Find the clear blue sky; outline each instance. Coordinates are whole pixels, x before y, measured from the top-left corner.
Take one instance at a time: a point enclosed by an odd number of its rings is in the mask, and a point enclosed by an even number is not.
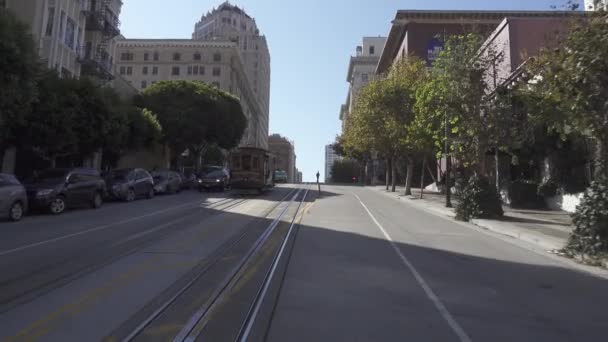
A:
[[[447,0],[267,0],[234,0],[230,2],[243,8],[255,19],[262,33],[266,35],[269,44],[271,57],[271,73],[270,132],[284,135],[295,141],[298,168],[304,173],[304,180],[313,180],[317,171],[324,175],[324,146],[332,142],[340,131],[339,110],[346,97],[347,91],[346,75],[349,57],[360,42],[362,36],[388,35],[390,23],[398,9],[472,9],[550,10],[552,5],[562,6],[567,0],[469,0],[465,1]],[[195,24],[203,14],[220,4],[224,0],[124,0],[121,17],[122,33],[128,38],[190,38]]]

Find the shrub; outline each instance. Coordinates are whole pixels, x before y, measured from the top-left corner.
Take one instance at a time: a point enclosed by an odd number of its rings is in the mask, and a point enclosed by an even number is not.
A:
[[[524,208],[538,208],[543,206],[544,202],[542,198],[538,195],[538,189],[539,185],[536,181],[520,179],[515,181],[511,182],[508,193],[511,207]]]
[[[502,204],[499,195],[493,185],[485,178],[477,176],[473,176],[468,181],[459,191],[460,200],[456,208],[456,217],[458,220],[467,221],[474,218],[492,218],[501,217],[503,214]]]
[[[567,244],[566,251],[587,255],[595,255],[608,252],[608,181],[594,181],[586,191],[581,202],[572,216],[575,227]]]

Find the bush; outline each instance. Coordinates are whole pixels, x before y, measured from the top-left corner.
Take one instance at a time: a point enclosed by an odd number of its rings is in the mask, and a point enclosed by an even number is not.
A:
[[[538,196],[538,189],[539,185],[536,181],[520,179],[512,182],[509,187],[509,192],[508,194],[510,202],[510,207],[525,208],[538,208],[544,205],[543,197]]]
[[[474,218],[494,218],[503,216],[503,212],[501,199],[494,186],[485,178],[477,176],[473,176],[469,180],[459,191],[460,200],[456,208],[456,217],[458,220],[467,221]]]
[[[602,253],[608,253],[608,181],[594,181],[584,194],[583,198],[576,211],[572,216],[575,227],[567,245],[566,251],[587,255],[596,255]]]

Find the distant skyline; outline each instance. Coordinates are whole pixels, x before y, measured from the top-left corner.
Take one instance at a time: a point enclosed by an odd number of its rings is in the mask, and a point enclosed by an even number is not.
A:
[[[297,156],[297,167],[302,171],[305,182],[315,180],[315,175],[318,170],[323,179],[325,146],[333,141],[340,132],[339,110],[346,98],[348,85],[346,79],[349,57],[353,55],[363,36],[386,36],[397,10],[403,9],[434,10],[551,10],[553,6],[561,7],[567,0],[515,0],[505,1],[471,0],[467,1],[431,0],[422,1],[402,0],[371,0],[367,1],[337,0],[310,0],[306,1],[284,0],[279,2],[268,0],[242,0],[229,2],[242,8],[255,19],[261,33],[265,35],[269,43],[271,58],[270,134],[277,133],[287,137],[294,142]],[[220,5],[224,1],[194,0],[170,0],[170,7],[167,0],[125,0],[120,18],[122,34],[128,38],[191,38],[195,23],[207,12]]]

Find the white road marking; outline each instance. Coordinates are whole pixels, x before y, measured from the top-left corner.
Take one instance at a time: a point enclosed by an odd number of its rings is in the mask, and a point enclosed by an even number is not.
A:
[[[374,216],[358,195],[354,194],[367,213],[389,242],[404,264],[412,274],[427,296],[433,303],[440,314],[458,337],[461,342],[470,342],[472,341],[464,330],[456,321],[452,315],[424,279],[414,266],[405,256],[389,234]]]
[[[105,230],[114,226],[123,224],[131,222],[148,217],[156,215],[177,209],[191,205],[200,202],[200,200],[190,202],[177,206],[154,212],[139,216],[116,222],[92,228],[82,231],[58,237],[34,243],[18,247],[13,249],[2,251],[0,252],[0,256],[4,256],[25,250],[40,246],[45,245],[78,236],[97,231]]]

